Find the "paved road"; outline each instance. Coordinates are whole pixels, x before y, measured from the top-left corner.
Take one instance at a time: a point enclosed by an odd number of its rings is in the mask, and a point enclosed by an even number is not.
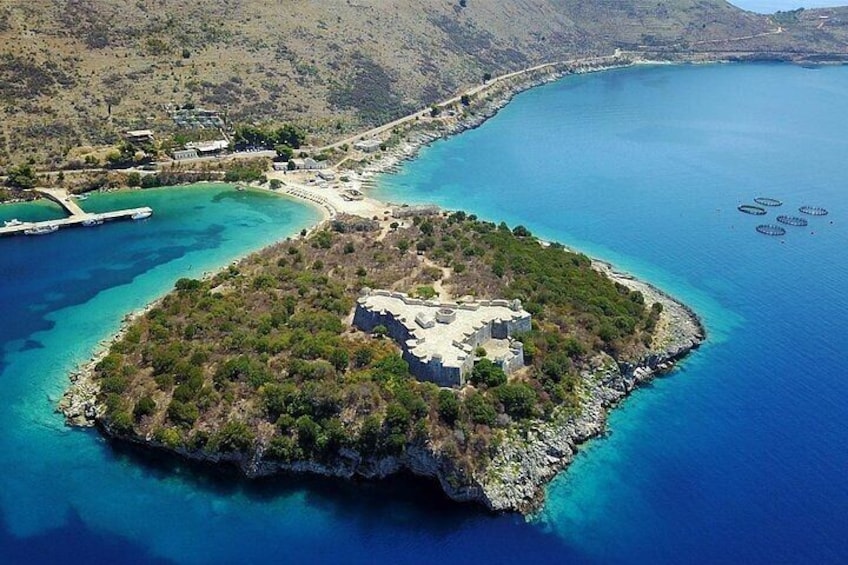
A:
[[[559,65],[571,65],[592,62],[600,62],[613,59],[620,55],[618,48],[613,54],[604,56],[596,56],[544,63],[528,68],[519,70],[495,77],[488,81],[466,90],[460,94],[436,104],[438,106],[448,106],[460,102],[463,96],[473,96],[492,87],[501,82],[519,76]],[[368,138],[377,136],[398,126],[414,120],[419,117],[429,116],[429,109],[424,109],[413,113],[388,123],[319,148],[318,151],[328,150],[340,147],[345,144],[350,145],[362,138]]]

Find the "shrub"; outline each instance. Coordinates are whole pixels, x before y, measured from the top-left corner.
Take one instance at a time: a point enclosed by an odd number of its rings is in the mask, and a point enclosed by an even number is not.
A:
[[[120,410],[112,413],[110,420],[110,427],[116,432],[122,434],[129,434],[133,432],[133,421],[130,415],[126,411]]]
[[[464,403],[465,407],[470,419],[477,424],[494,425],[497,416],[497,412],[491,402],[482,394],[478,392],[472,392],[466,396]]]
[[[168,418],[173,422],[178,425],[189,427],[193,425],[195,421],[199,418],[199,411],[196,405],[192,402],[185,403],[178,400],[172,400],[168,408]]]
[[[214,438],[218,451],[223,452],[245,452],[251,448],[255,440],[255,436],[248,426],[243,422],[232,420],[223,426]]]
[[[459,402],[455,394],[449,390],[440,390],[439,393],[437,403],[437,410],[441,418],[450,425],[453,425],[459,416]]]
[[[166,446],[173,449],[179,447],[182,443],[182,438],[178,429],[171,427],[160,428],[155,431],[154,438],[161,443]]]
[[[285,436],[275,436],[270,442],[266,451],[266,456],[271,459],[283,462],[290,462],[298,458],[299,452],[298,446],[292,438]]]
[[[137,402],[133,412],[133,415],[136,421],[137,421],[144,417],[155,413],[156,405],[155,401],[148,395],[146,395],[141,398]]]
[[[470,378],[471,382],[476,385],[485,385],[490,388],[496,387],[506,383],[507,377],[502,368],[485,357],[475,363]]]
[[[523,383],[518,383],[514,384],[504,384],[493,390],[499,401],[502,403],[507,414],[516,419],[520,419],[529,417],[533,415],[533,409],[537,399],[537,394],[532,388]]]
[[[296,420],[296,427],[299,445],[305,452],[310,452],[316,447],[321,428],[309,415],[303,415]]]

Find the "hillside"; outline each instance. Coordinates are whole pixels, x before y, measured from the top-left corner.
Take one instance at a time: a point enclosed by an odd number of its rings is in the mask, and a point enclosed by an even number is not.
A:
[[[114,143],[122,129],[146,127],[162,130],[173,128],[165,106],[191,103],[225,113],[230,121],[291,121],[302,124],[321,140],[406,113],[479,81],[481,76],[582,54],[608,53],[617,47],[668,46],[764,33],[775,27],[767,18],[744,12],[718,0],[628,1],[617,2],[529,0],[504,3],[491,0],[441,1],[361,0],[341,2],[245,0],[175,0],[153,3],[124,0],[34,0],[0,7],[0,121],[0,166],[34,156],[38,162],[56,162],[74,145]]]

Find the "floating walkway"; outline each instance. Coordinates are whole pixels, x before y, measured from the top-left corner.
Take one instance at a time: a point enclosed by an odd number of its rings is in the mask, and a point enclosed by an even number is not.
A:
[[[70,216],[66,218],[34,222],[23,222],[17,225],[0,227],[0,236],[24,234],[31,230],[41,230],[45,233],[51,233],[52,227],[60,228],[82,226],[93,226],[109,221],[127,219],[139,219],[149,217],[154,211],[149,207],[143,207],[98,213],[87,213],[75,202],[71,199],[67,191],[60,189],[35,189],[41,194],[60,205]]]

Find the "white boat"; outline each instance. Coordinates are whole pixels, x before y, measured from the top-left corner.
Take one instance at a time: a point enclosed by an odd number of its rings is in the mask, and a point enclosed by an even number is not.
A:
[[[27,235],[42,235],[49,234],[55,232],[59,229],[59,226],[55,224],[47,224],[45,225],[37,226],[26,230],[23,232]]]
[[[25,223],[15,218],[10,220],[4,221],[4,227],[13,227],[20,226],[24,224]]]
[[[82,225],[85,227],[91,227],[103,224],[104,220],[99,216],[93,216],[82,221]]]
[[[83,201],[88,199],[89,197],[88,195],[84,194],[71,194],[70,196],[75,199]]]
[[[143,220],[151,217],[152,215],[152,211],[148,210],[142,210],[132,214],[131,219],[134,220]]]

